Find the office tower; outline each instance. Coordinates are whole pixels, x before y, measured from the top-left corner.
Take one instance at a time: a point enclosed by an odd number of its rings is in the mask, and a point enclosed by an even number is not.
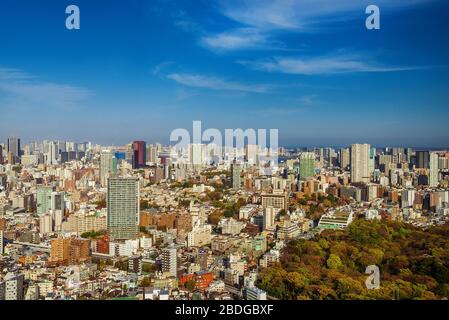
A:
[[[125,145],[125,161],[130,164],[133,165],[134,165],[134,147],[132,143]]]
[[[375,169],[375,163],[376,149],[374,147],[370,147],[369,152],[370,150],[369,159],[369,167],[368,171],[370,176],[371,176]]]
[[[65,202],[64,200],[65,192],[52,192],[51,195],[51,210],[55,211],[58,210],[64,212],[65,208]]]
[[[40,215],[47,213],[51,208],[51,195],[53,191],[53,188],[49,186],[38,186],[37,189],[37,197],[36,195],[37,201],[37,213]]]
[[[70,152],[61,152],[60,157],[60,163],[63,164],[69,162],[69,156]]]
[[[158,153],[160,152],[157,147],[152,147],[151,150],[151,161],[155,163],[157,162]]]
[[[241,187],[242,180],[241,178],[242,166],[239,164],[234,163],[232,164],[231,165],[231,171],[232,187],[235,189],[237,189]]]
[[[416,190],[411,188],[410,188],[402,191],[401,196],[401,200],[402,208],[411,207],[413,206],[415,200]]]
[[[147,162],[151,163],[152,161],[151,162],[152,157],[151,155],[152,149],[152,145],[150,144],[151,145],[146,145],[146,156]]]
[[[53,225],[54,230],[57,231],[61,231],[63,221],[64,213],[62,210],[52,210],[52,214],[51,214]],[[89,231],[91,231],[90,229]]]
[[[107,179],[114,176],[116,174],[117,170],[117,160],[111,151],[107,150],[104,150],[100,155],[100,180],[101,186],[106,187],[107,185]]]
[[[44,214],[39,217],[39,230],[40,234],[45,234],[53,232],[53,222],[52,215],[48,213]]]
[[[160,153],[159,156],[160,162],[163,167],[163,175],[164,179],[170,179],[170,167],[171,161],[170,154],[168,153]]]
[[[76,149],[76,151],[79,151],[86,152],[92,148],[92,146],[91,142],[81,142],[83,143],[78,143]]]
[[[332,148],[330,148],[329,161],[330,165],[333,166],[337,166],[338,155],[337,151]]]
[[[274,207],[266,207],[264,211],[264,216],[263,214],[264,219],[264,223],[263,225],[264,229],[270,228],[274,223],[275,222],[275,218],[277,211]]]
[[[406,151],[406,156],[408,164],[409,163],[411,162],[411,158],[413,154],[413,152],[412,148],[406,148],[405,153]]]
[[[393,147],[391,151],[391,153],[393,156],[397,156],[403,154],[405,154],[405,148],[397,147]]]
[[[430,167],[429,176],[429,186],[432,187],[437,187],[439,183],[438,174],[439,173],[438,164],[439,157],[437,153],[433,152],[430,154],[429,169]]]
[[[21,150],[20,139],[15,137],[9,137],[7,140],[7,145],[6,143],[7,150],[6,150],[8,154],[11,153],[14,161],[16,163],[20,162]]]
[[[259,153],[259,146],[257,145],[253,145],[249,144],[245,146],[245,159],[249,164],[254,165],[258,165],[259,161],[259,157],[258,159]]]
[[[4,254],[4,243],[3,230],[0,230],[0,256]]]
[[[429,151],[416,151],[416,168],[429,168],[429,160],[430,156],[429,155]]]
[[[134,239],[138,237],[138,231],[140,210],[139,199],[139,180],[136,178],[110,178],[108,181],[107,206],[108,215],[107,216],[107,223],[109,236],[112,241],[118,239],[122,240],[129,239]]]
[[[157,148],[155,146],[151,145],[150,144],[147,148],[147,161],[151,163],[157,163],[158,153]]]
[[[70,152],[70,151],[74,152],[78,151],[77,144],[73,142],[66,142],[66,146],[65,150],[66,152]]]
[[[369,166],[370,154],[370,144],[352,144],[351,147],[351,183],[361,182],[368,183],[370,180]]]
[[[379,168],[380,168],[382,172],[388,172],[390,165],[392,162],[392,155],[382,154],[380,154],[378,158]]]
[[[438,168],[442,170],[443,169],[449,169],[449,158],[447,157],[439,157],[438,164]]]
[[[221,162],[222,158],[222,151],[221,146],[218,145],[214,143],[212,143],[205,145],[206,152],[205,150],[206,163],[208,164],[218,164]]]
[[[23,151],[23,155],[33,155],[34,153],[34,144],[32,143],[29,144],[24,146]]]
[[[340,159],[339,157],[340,168],[344,169],[348,167],[350,164],[350,152],[349,148],[341,148],[340,151]]]
[[[44,153],[48,153],[49,149],[49,142],[48,140],[44,140],[42,141],[42,145],[41,152]]]
[[[146,142],[142,141],[134,141],[133,144],[134,159],[133,166],[134,169],[142,168],[146,166]]]
[[[310,177],[313,177],[315,173],[315,153],[313,152],[304,152],[300,154],[299,159],[299,178],[302,179],[306,179]]]
[[[322,153],[320,150],[320,152],[322,155],[324,161],[330,166],[334,165],[333,164],[333,160],[335,156],[335,152],[333,148],[331,148],[327,147],[327,148],[322,149]]]
[[[0,165],[4,163],[3,156],[3,147],[4,146],[0,145]]]
[[[177,277],[177,249],[172,245],[162,250],[162,271],[165,272],[169,273],[170,276]]]
[[[58,145],[56,142],[52,141],[49,141],[47,145],[47,151],[45,155],[45,163],[48,165],[53,165],[58,164],[59,152]]]
[[[206,162],[206,146],[203,144],[199,144],[195,143],[197,144],[189,144],[189,160],[190,164],[196,165],[200,166]]]
[[[61,152],[65,152],[66,150],[66,142],[64,141],[57,141],[56,144],[57,142],[57,146],[59,153]]]

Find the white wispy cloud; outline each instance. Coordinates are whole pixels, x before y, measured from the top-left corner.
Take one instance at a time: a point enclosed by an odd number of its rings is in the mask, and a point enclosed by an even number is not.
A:
[[[362,72],[390,72],[412,70],[422,69],[427,67],[396,67],[384,66],[377,63],[363,61],[365,59],[356,55],[336,55],[334,56],[325,56],[309,58],[295,57],[277,57],[269,59],[250,61],[239,61],[240,63],[248,66],[256,70],[263,71],[303,75],[317,75]]]
[[[364,13],[365,9],[368,5],[375,4],[384,9],[398,8],[434,1],[432,0],[376,0],[373,4],[373,0],[265,0],[222,0],[220,3],[220,8],[223,15],[246,26],[256,27],[262,30],[276,29],[293,30],[301,30],[305,28],[309,25],[328,18],[332,19],[336,16],[356,12]]]
[[[178,101],[183,101],[189,99],[198,95],[198,92],[193,91],[196,89],[187,89],[183,87],[181,87],[175,91],[175,99]]]
[[[153,67],[151,71],[152,71],[153,75],[159,75],[163,69],[164,69],[169,66],[173,64],[173,62],[171,61],[164,61],[160,63]]]
[[[51,82],[42,81],[36,77],[18,69],[0,68],[0,91],[9,105],[25,106],[29,108],[38,107],[70,107],[92,95],[93,91],[81,87]]]
[[[218,12],[241,26],[215,33],[202,35],[200,42],[206,48],[218,51],[234,50],[256,48],[275,50],[279,49],[286,50],[284,44],[274,40],[276,31],[293,32],[303,32],[315,30],[319,24],[321,26],[327,22],[344,21],[348,19],[353,19],[365,14],[366,6],[373,4],[372,0],[253,0],[219,0]],[[373,3],[384,9],[394,9],[437,0],[378,0]]]
[[[167,78],[186,86],[209,89],[214,90],[225,90],[246,92],[257,93],[265,93],[270,91],[271,87],[270,85],[261,85],[245,84],[237,82],[229,81],[221,78],[196,74],[190,74],[172,73],[168,75],[167,74]]]
[[[12,81],[16,81],[27,80],[32,78],[32,76],[26,73],[21,70],[9,68],[0,68],[0,80],[1,82]]]
[[[181,10],[174,13],[173,16],[175,21],[174,22],[176,26],[187,32],[203,32],[203,31],[202,27],[191,18],[185,11]]]
[[[266,36],[257,31],[257,29],[253,28],[240,28],[212,35],[203,36],[200,41],[202,45],[208,48],[216,50],[230,50],[254,48],[260,48],[267,45],[267,40]]]

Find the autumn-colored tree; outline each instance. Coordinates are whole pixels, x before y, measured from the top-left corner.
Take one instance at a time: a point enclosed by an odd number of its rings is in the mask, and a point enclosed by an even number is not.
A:
[[[222,210],[216,210],[209,214],[208,218],[208,222],[211,224],[216,226],[220,220],[224,215]]]
[[[257,284],[270,295],[282,299],[434,299],[449,298],[449,225],[435,227],[424,230],[395,221],[369,221],[357,218],[346,230],[327,230],[310,240],[301,239],[290,241],[282,252],[280,263],[261,270]],[[381,273],[381,287],[375,290],[368,290],[365,286],[366,275],[364,270],[371,264],[377,265]]]
[[[329,258],[328,258],[326,263],[327,267],[331,269],[338,270],[343,266],[342,262],[339,256],[334,254],[330,254]]]

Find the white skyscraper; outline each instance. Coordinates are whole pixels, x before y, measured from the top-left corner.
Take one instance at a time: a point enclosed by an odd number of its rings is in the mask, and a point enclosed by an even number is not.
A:
[[[368,183],[370,180],[369,166],[370,156],[370,144],[352,144],[351,147],[351,182],[361,182]]]
[[[3,255],[4,251],[3,242],[4,241],[3,238],[3,232],[4,231],[0,230],[0,255]]]
[[[40,234],[45,234],[53,232],[53,222],[52,215],[50,214],[45,214],[39,217],[39,226]]]
[[[48,150],[48,151],[45,156],[46,156],[46,164],[51,165],[53,165],[58,164],[59,152],[59,150],[57,142],[53,141],[49,141],[47,146]]]
[[[252,165],[258,165],[259,161],[259,157],[258,159],[259,153],[259,145],[249,144],[245,146],[245,157],[247,162]]]
[[[267,207],[264,212],[263,219],[264,217],[263,224],[264,229],[270,228],[274,223],[275,222],[275,218],[277,211],[274,207]]]
[[[434,187],[438,186],[439,182],[438,177],[438,171],[439,173],[438,167],[438,163],[439,157],[437,153],[432,152],[431,154],[430,152],[430,160],[429,164],[430,170],[429,176],[430,174],[429,181],[429,185],[430,187]]]
[[[190,144],[189,147],[189,158],[190,164],[197,165],[202,165],[206,163],[206,146],[203,144]]]
[[[149,145],[147,145],[147,162],[152,163],[157,163],[157,148],[151,144]]]

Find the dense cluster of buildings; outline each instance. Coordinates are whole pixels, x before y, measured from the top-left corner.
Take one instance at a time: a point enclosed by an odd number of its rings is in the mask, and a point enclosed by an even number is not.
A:
[[[279,161],[268,172],[259,168],[265,164],[256,156],[263,151],[256,145],[247,145],[241,150],[226,149],[210,154],[206,145],[189,145],[186,159],[173,158],[171,147],[135,141],[122,147],[55,141],[32,142],[23,146],[18,138],[10,137],[0,147],[0,299],[160,299],[269,299],[266,293],[256,287],[259,270],[279,262],[285,242],[300,238],[309,239],[326,229],[344,229],[356,219],[390,219],[403,221],[423,227],[446,223],[449,218],[449,151],[413,150],[409,148],[375,148],[367,144],[355,144],[347,148],[278,149]],[[238,153],[245,155],[238,162],[234,156]]]

